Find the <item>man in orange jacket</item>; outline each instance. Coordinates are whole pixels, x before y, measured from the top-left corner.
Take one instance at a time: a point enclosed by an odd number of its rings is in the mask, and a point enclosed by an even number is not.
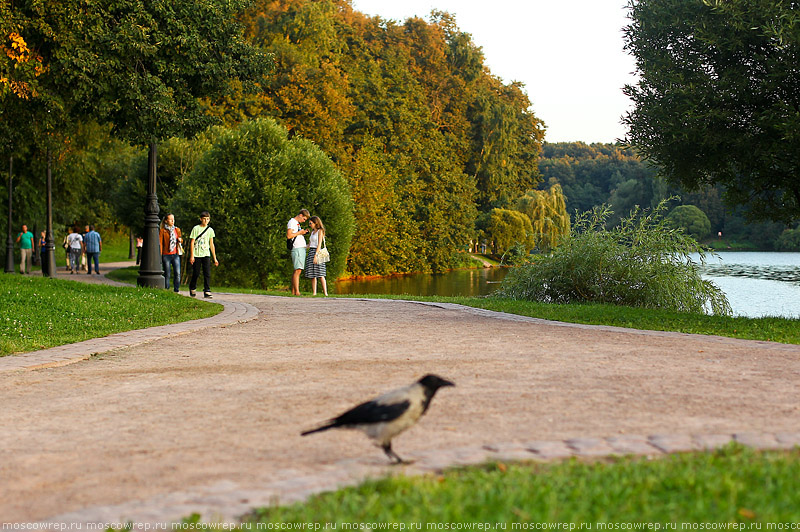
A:
[[[181,230],[175,226],[173,214],[168,214],[163,221],[160,231],[160,245],[163,270],[165,278],[165,288],[170,289],[170,278],[174,273],[173,287],[175,293],[179,292],[181,275],[181,267],[182,243]]]

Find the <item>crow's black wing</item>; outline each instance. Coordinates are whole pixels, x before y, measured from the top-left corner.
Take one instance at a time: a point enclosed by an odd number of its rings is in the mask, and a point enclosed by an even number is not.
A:
[[[410,404],[410,400],[404,400],[399,402],[386,404],[381,404],[374,401],[369,401],[361,404],[342,414],[333,420],[333,426],[344,426],[366,424],[391,421],[399,417],[408,410]]]

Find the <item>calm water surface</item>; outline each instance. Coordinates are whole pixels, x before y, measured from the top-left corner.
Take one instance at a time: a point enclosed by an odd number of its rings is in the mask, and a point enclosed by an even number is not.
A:
[[[486,295],[497,289],[508,271],[508,268],[486,268],[482,269],[457,270],[441,274],[419,274],[401,275],[371,280],[357,281],[339,281],[335,283],[335,291],[339,294],[387,294],[406,295],[477,296]]]
[[[707,257],[707,265],[700,267],[703,277],[712,281],[724,291],[731,305],[735,315],[751,317],[776,316],[796,318],[800,317],[800,253],[778,252],[720,252],[718,257]]]
[[[701,268],[703,277],[711,280],[726,293],[735,315],[751,317],[772,316],[800,318],[800,253],[740,252],[720,252],[718,257],[707,257],[707,264]],[[508,271],[505,267],[488,269],[462,270],[439,274],[417,274],[362,281],[342,281],[335,283],[335,292],[342,294],[374,294],[467,296],[486,295],[497,289]]]

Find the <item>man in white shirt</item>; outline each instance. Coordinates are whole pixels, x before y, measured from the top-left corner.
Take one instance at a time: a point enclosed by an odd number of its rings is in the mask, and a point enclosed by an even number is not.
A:
[[[300,224],[306,222],[310,216],[309,210],[301,209],[296,217],[290,219],[287,225],[287,240],[291,241],[290,256],[294,270],[291,282],[292,295],[300,295],[299,284],[301,273],[305,266],[306,255],[307,247],[304,235],[308,233],[308,229],[301,229]]]
[[[67,241],[69,252],[69,261],[71,274],[75,274],[80,266],[81,257],[83,252],[83,236],[70,227],[70,232],[67,237]]]

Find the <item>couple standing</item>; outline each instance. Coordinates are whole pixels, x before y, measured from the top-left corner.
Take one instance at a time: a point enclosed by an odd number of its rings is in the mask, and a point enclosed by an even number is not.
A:
[[[324,295],[328,296],[326,280],[326,263],[318,260],[317,250],[324,246],[325,229],[319,216],[310,216],[309,210],[301,209],[297,216],[290,219],[287,225],[287,239],[291,244],[291,261],[294,269],[291,283],[292,295],[300,295],[299,282],[301,273],[305,268],[305,277],[311,279],[312,289],[312,295],[316,295],[317,289],[317,279],[320,279]],[[301,228],[300,224],[309,221],[310,230]],[[311,232],[307,247],[304,235]]]

